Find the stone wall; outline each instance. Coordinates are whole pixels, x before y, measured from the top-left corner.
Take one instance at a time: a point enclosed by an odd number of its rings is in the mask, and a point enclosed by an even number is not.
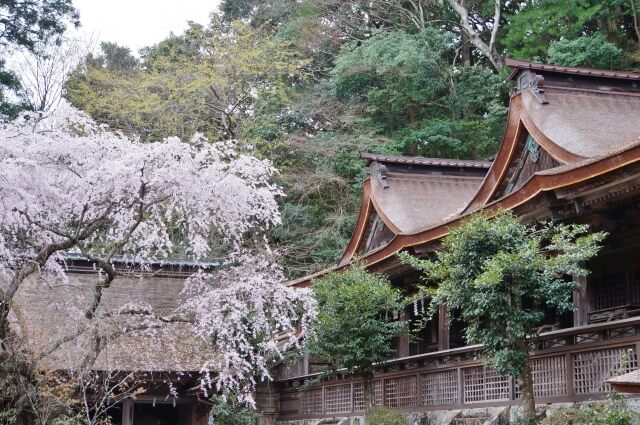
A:
[[[414,412],[405,414],[407,425],[508,425],[516,423],[522,412],[520,406],[458,410],[449,410],[425,412]],[[365,425],[365,420],[363,416],[353,416],[351,417],[342,417],[278,422],[277,425]],[[543,417],[548,415],[559,409],[577,406],[593,402],[585,402],[581,403],[560,403],[542,406],[538,406],[539,414]],[[640,398],[628,398],[625,402],[626,409],[640,414]]]

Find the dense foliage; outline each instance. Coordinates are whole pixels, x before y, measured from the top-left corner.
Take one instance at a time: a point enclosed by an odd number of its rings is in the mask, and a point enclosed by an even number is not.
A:
[[[244,405],[238,403],[233,399],[228,399],[226,400],[220,397],[213,397],[212,400],[213,405],[211,411],[211,416],[215,425],[255,425],[257,421],[258,415],[256,411]]]
[[[501,70],[504,56],[568,65],[623,69],[636,67],[638,59],[637,5],[634,1],[552,0],[513,2],[480,1],[320,0],[232,0],[222,2],[219,11],[207,26],[192,24],[183,34],[173,35],[141,51],[140,61],[120,46],[109,44],[79,67],[67,85],[67,97],[74,104],[113,128],[151,140],[174,134],[188,138],[197,130],[213,141],[236,135],[281,169],[279,180],[287,196],[281,199],[282,225],[271,231],[270,240],[282,252],[288,277],[300,276],[331,264],[339,258],[354,225],[364,168],[357,154],[365,150],[385,153],[481,159],[494,155],[503,132],[508,88]]]
[[[426,285],[425,290],[430,294],[434,306],[445,304],[451,309],[457,311],[466,325],[465,338],[469,344],[483,344],[485,361],[501,373],[519,377],[526,416],[532,416],[526,402],[533,402],[533,392],[529,359],[531,338],[535,336],[534,328],[541,325],[546,309],[554,309],[560,313],[573,310],[572,295],[579,286],[571,277],[587,275],[586,262],[599,251],[599,242],[605,238],[605,233],[588,234],[588,226],[547,223],[536,227],[522,224],[517,217],[505,212],[491,218],[483,214],[476,214],[459,227],[451,229],[450,234],[443,239],[442,249],[437,252],[435,260],[420,260],[404,253],[403,259],[425,273]]]
[[[313,327],[313,337],[310,341],[309,349],[312,354],[327,360],[328,364],[327,374],[341,373],[361,376],[364,381],[365,405],[368,409],[371,405],[372,395],[373,363],[386,361],[396,352],[391,340],[405,330],[405,324],[399,317],[403,307],[403,299],[398,289],[394,288],[386,278],[380,275],[367,272],[362,265],[354,265],[350,270],[328,274],[320,280],[314,283],[313,292],[318,303],[318,312]]]
[[[406,419],[404,414],[397,412],[385,407],[381,406],[377,406],[367,413],[365,419],[365,425],[406,425]]]
[[[632,411],[626,404],[624,399],[619,395],[613,393],[608,395],[606,402],[599,402],[582,405],[561,408],[548,412],[547,416],[542,420],[541,425],[570,425],[574,424],[595,425],[636,425],[640,424],[640,415],[636,412]]]

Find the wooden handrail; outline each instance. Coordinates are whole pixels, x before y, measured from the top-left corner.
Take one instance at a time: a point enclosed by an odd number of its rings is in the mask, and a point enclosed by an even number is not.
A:
[[[572,336],[577,336],[582,334],[599,332],[623,327],[640,326],[640,317],[633,317],[609,322],[605,322],[556,330],[540,333],[534,340],[541,341]],[[484,347],[480,344],[467,346],[415,355],[392,359],[378,363],[374,363],[374,366],[380,367],[398,365],[405,363],[456,355],[479,351]],[[316,373],[277,380],[277,382],[281,382],[294,381],[304,379],[312,379],[321,377],[323,373]],[[538,354],[544,353],[545,349],[536,351]],[[566,345],[567,350],[571,345]],[[342,370],[337,370],[338,374]]]

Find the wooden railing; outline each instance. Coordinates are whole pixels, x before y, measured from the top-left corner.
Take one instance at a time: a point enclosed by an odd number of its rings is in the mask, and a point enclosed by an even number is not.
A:
[[[469,346],[397,359],[378,365],[374,383],[374,403],[405,411],[421,411],[504,405],[517,402],[519,395],[517,379],[499,374],[492,368],[484,366],[477,358],[482,346]],[[609,389],[606,380],[610,377],[637,369],[640,349],[640,317],[548,332],[539,335],[535,342],[536,350],[532,352],[532,367],[536,402],[542,403],[575,401],[599,398]],[[319,375],[306,375],[277,382],[280,392],[280,420],[356,415],[364,411],[363,383],[355,378],[334,379],[308,385],[309,380],[318,380]]]

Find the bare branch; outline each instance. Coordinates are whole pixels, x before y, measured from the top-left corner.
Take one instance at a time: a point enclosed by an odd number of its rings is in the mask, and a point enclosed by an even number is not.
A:
[[[472,44],[477,48],[487,57],[497,71],[502,69],[504,65],[504,60],[498,53],[495,47],[495,43],[500,23],[500,11],[501,5],[500,0],[495,0],[496,7],[495,8],[494,20],[492,29],[491,40],[489,45],[482,40],[477,30],[471,24],[468,10],[461,3],[456,0],[447,0],[448,3],[460,17],[459,23],[462,30],[466,32]]]

